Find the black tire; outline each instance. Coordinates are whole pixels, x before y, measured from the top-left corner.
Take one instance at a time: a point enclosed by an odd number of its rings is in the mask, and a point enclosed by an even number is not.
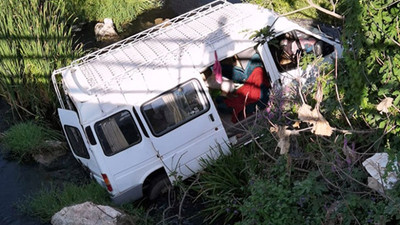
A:
[[[165,175],[161,174],[153,178],[150,183],[147,194],[150,201],[152,201],[156,199],[162,195],[167,193],[171,190],[172,186],[170,181],[168,177]]]

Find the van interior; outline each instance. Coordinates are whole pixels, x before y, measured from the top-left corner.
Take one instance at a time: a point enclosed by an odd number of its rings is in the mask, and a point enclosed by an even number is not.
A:
[[[250,139],[250,133],[245,131],[252,126],[257,117],[267,106],[269,96],[270,82],[270,78],[255,47],[251,47],[230,57],[224,59],[219,62],[222,74],[222,83],[217,83],[214,71],[215,65],[212,65],[204,69],[201,73],[205,82],[209,89],[210,94],[216,106],[224,127],[232,144],[243,144]]]
[[[279,72],[283,72],[291,70],[297,68],[298,64],[298,60],[300,55],[314,54],[314,56],[319,57],[323,57],[330,54],[334,51],[334,46],[331,45],[321,40],[319,40],[314,37],[297,30],[295,30],[282,34],[273,39],[268,42],[268,46],[270,49],[271,53]]]

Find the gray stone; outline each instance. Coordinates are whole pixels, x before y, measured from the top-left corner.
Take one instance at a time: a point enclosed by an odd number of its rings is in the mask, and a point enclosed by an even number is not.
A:
[[[67,151],[67,146],[65,142],[63,142],[51,140],[52,141],[46,141],[45,144],[45,149],[49,149],[51,151],[44,151],[41,153],[33,155],[34,160],[39,163],[46,167],[48,167],[61,157],[65,155]]]
[[[104,23],[97,23],[94,28],[96,39],[98,41],[116,41],[119,37],[116,31],[115,31],[113,22],[111,18],[105,18],[104,21]]]
[[[97,205],[91,202],[86,202],[84,203],[64,208],[52,216],[51,220],[51,224],[56,225],[95,225],[99,224],[106,225],[116,225],[119,217],[123,216],[123,214],[109,206]]]

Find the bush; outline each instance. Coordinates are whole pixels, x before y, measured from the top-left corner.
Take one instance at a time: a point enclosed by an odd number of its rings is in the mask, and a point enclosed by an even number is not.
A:
[[[292,185],[283,183],[276,180],[270,179],[259,180],[254,183],[251,188],[251,195],[244,202],[240,209],[243,219],[239,224],[271,224],[278,225],[283,224],[320,224],[320,221],[323,221],[325,215],[324,210],[324,203],[328,202],[328,199],[324,198],[323,195],[327,190],[325,186],[315,180],[315,176],[311,175],[308,178],[302,181],[298,181]]]
[[[147,10],[161,6],[161,1],[157,0],[106,0],[102,1],[94,0],[71,0],[67,2],[70,12],[75,12],[77,17],[82,21],[103,21],[104,18],[112,18],[113,21],[117,29],[120,33],[123,29],[123,26],[128,23],[135,19],[135,18],[146,10]]]
[[[16,159],[21,162],[28,159],[33,155],[41,152],[46,150],[46,140],[51,140],[58,139],[62,136],[55,131],[46,129],[45,128],[30,121],[31,122],[26,122],[17,124],[11,127],[4,135],[2,139],[2,143],[6,148],[8,155],[12,158]]]

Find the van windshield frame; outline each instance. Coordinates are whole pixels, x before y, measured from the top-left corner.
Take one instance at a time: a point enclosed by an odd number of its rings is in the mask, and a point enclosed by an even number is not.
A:
[[[103,151],[106,156],[111,156],[123,151],[141,142],[142,138],[138,128],[131,114],[128,110],[123,110],[112,115],[100,121],[96,122],[94,126],[96,134],[102,147]]]

